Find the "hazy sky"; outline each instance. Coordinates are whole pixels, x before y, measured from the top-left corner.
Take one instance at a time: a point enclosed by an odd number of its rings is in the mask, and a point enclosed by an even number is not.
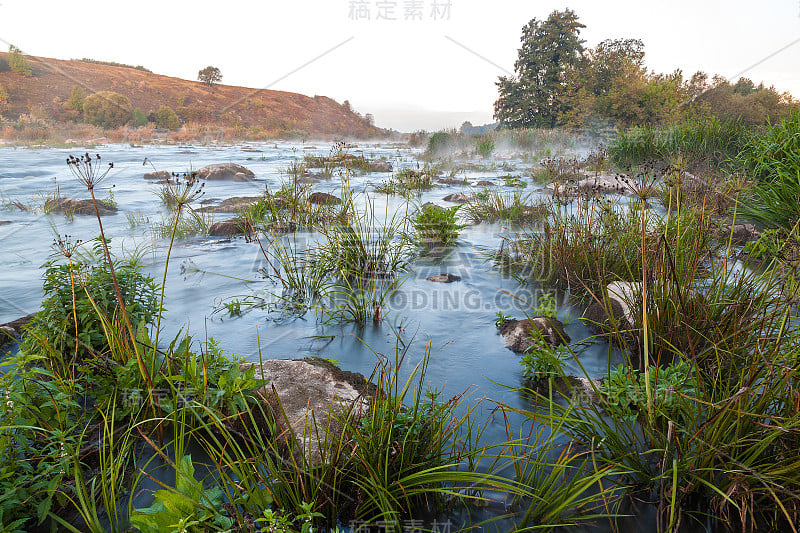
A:
[[[236,0],[222,2],[138,0],[134,2],[0,0],[0,47],[13,43],[28,54],[65,59],[86,57],[142,65],[157,73],[196,80],[198,70],[210,64],[222,69],[223,83],[330,96],[340,102],[348,98],[356,111],[374,113],[377,125],[405,131],[459,126],[465,119],[477,124],[491,122],[497,77],[513,70],[522,26],[534,17],[544,19],[552,10],[571,7],[586,26],[581,35],[589,48],[606,38],[641,38],[645,43],[647,67],[661,73],[681,68],[687,76],[697,70],[732,77],[749,68],[744,75],[800,96],[800,41],[771,57],[767,57],[800,38],[800,0],[764,0],[759,4],[751,0],[646,2],[639,0],[573,0],[567,4],[548,2],[514,2],[503,0],[317,0],[247,2]]]

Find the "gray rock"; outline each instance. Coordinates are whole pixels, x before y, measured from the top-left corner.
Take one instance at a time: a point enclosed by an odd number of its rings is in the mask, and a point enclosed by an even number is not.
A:
[[[447,177],[449,178],[442,178],[438,179],[438,183],[444,184],[447,185],[462,185],[465,183],[464,180],[454,179],[456,178],[451,178]]]
[[[301,360],[265,360],[260,366],[256,364],[256,378],[267,380],[267,384],[260,394],[267,407],[271,410],[277,427],[276,437],[286,450],[296,454],[300,452],[309,460],[318,460],[319,438],[324,436],[326,427],[333,426],[334,434],[337,426],[336,413],[353,409],[365,414],[369,408],[370,398],[376,389],[360,374],[341,370],[330,362],[317,358]],[[298,451],[296,443],[303,447]]]
[[[582,180],[577,183],[577,187],[580,192],[587,193],[612,194],[621,194],[626,195],[633,194],[635,190],[630,181],[611,174],[603,173],[596,177],[590,177]]]
[[[440,283],[450,283],[456,281],[460,281],[462,277],[448,273],[443,274],[439,274],[427,277],[426,280],[428,281]]]
[[[217,205],[202,207],[196,210],[199,212],[222,213],[235,213],[259,201],[263,197],[233,197],[224,200]]]
[[[601,330],[614,328],[614,323],[619,328],[624,330],[633,328],[636,323],[631,308],[642,296],[642,287],[641,282],[616,281],[608,284],[606,288],[607,308],[605,301],[593,301],[583,314],[582,319],[591,327]]]
[[[248,235],[248,227],[246,222],[244,219],[234,218],[214,223],[209,230],[209,235],[213,236],[230,237],[240,235]]]
[[[10,322],[0,325],[0,347],[4,346],[13,340],[19,340],[22,335],[22,328],[28,324],[36,315],[36,313],[32,313]]]
[[[148,180],[171,180],[172,176],[170,172],[163,170],[157,171],[145,173],[143,177]]]
[[[254,173],[245,167],[234,163],[222,163],[207,166],[202,168],[197,171],[197,177],[201,179],[211,180],[253,181],[255,177]]]
[[[442,199],[445,201],[462,204],[461,203],[471,202],[476,200],[476,195],[469,195],[462,193],[455,193],[446,196]]]
[[[492,186],[496,186],[496,184],[492,182],[484,180],[483,180],[476,182],[476,186],[485,187]]]
[[[749,224],[739,223],[741,224],[727,225],[722,227],[719,231],[720,238],[726,242],[730,238],[733,244],[740,245],[749,242],[757,240],[760,235],[753,224]]]
[[[563,328],[563,324],[557,319],[548,317],[533,317],[535,318],[520,320],[511,320],[500,325],[500,331],[505,340],[506,347],[517,353],[525,353],[536,346],[529,338],[531,331],[536,330],[540,331],[544,334],[544,338],[553,346],[569,343],[571,339],[566,333]]]
[[[322,192],[313,192],[309,197],[309,202],[313,204],[322,205],[338,205],[342,203],[341,199],[331,194],[326,193]]]
[[[13,222],[9,221],[4,221],[0,220],[0,226],[7,225],[7,224],[11,224]]]
[[[94,202],[90,199],[80,200],[69,198],[57,198],[59,199],[48,200],[45,204],[44,208],[45,212],[69,213],[83,215],[96,215]],[[107,206],[98,201],[97,204],[97,211],[101,216],[115,214],[119,211],[116,207]]]

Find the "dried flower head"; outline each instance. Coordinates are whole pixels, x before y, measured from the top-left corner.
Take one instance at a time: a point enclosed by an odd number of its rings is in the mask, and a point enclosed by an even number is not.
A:
[[[114,166],[113,161],[106,166],[101,166],[101,156],[97,154],[93,157],[86,153],[77,157],[70,155],[67,159],[67,164],[76,179],[91,191],[103,180]]]
[[[66,234],[62,236],[57,234],[57,239],[54,239],[52,246],[56,254],[62,255],[69,260],[74,254],[76,249],[84,243],[80,239],[73,241],[71,236]]]

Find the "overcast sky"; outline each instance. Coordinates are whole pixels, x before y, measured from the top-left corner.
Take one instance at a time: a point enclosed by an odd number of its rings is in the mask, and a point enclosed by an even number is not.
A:
[[[492,0],[300,0],[249,2],[230,0],[223,2],[138,0],[134,2],[0,0],[0,38],[5,49],[10,42],[28,54],[65,59],[86,57],[144,66],[157,73],[195,80],[199,69],[211,64],[222,69],[223,83],[329,96],[341,102],[347,99],[361,113],[373,113],[379,126],[408,131],[459,126],[466,119],[476,125],[491,122],[497,77],[513,70],[522,26],[535,17],[543,20],[552,10],[572,8],[586,27],[581,34],[588,48],[607,38],[641,38],[645,43],[647,67],[661,73],[681,68],[687,76],[698,70],[730,77],[741,74],[800,97],[800,5],[800,0],[765,0],[759,4],[751,0],[644,2],[640,0],[574,0],[568,3]]]

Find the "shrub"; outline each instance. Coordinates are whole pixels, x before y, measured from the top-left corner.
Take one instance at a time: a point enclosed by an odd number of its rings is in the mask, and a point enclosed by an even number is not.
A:
[[[545,337],[543,332],[536,329],[530,330],[529,339],[533,341],[533,345],[523,356],[520,360],[523,375],[526,379],[531,381],[550,378],[563,375],[563,363],[571,354],[569,348],[563,344],[554,348]]]
[[[0,84],[0,114],[7,110],[9,99],[9,95],[7,90]]]
[[[120,94],[110,91],[101,91],[88,96],[85,100],[83,108],[85,120],[91,124],[102,127],[106,129],[121,127],[130,121],[132,114],[132,106],[130,100],[126,97]]]
[[[149,122],[147,115],[139,108],[136,108],[133,113],[132,124],[137,127],[146,126]]]
[[[8,61],[11,71],[22,76],[32,76],[32,71],[28,62],[22,53],[17,47],[10,45],[9,50]]]
[[[155,123],[158,128],[175,129],[180,128],[180,121],[176,113],[168,106],[161,106],[156,113],[156,119]]]
[[[45,263],[43,289],[46,297],[40,311],[30,325],[30,331],[24,342],[24,347],[32,351],[34,346],[45,338],[50,345],[60,349],[68,355],[75,351],[76,316],[79,344],[78,353],[103,353],[109,348],[103,327],[101,317],[120,318],[113,281],[109,267],[106,263],[93,264],[72,259],[71,264]],[[134,327],[142,322],[150,323],[156,315],[155,285],[152,278],[142,275],[132,262],[115,262],[114,267],[121,295],[128,315]]]
[[[453,244],[458,237],[460,230],[466,226],[457,222],[457,212],[460,206],[446,208],[432,204],[425,204],[417,214],[414,220],[414,226],[418,242],[424,246],[449,245]]]
[[[455,145],[455,141],[452,135],[447,132],[441,131],[433,134],[428,141],[427,152],[428,155],[434,157],[438,157],[446,154],[454,149]]]
[[[67,108],[78,112],[82,112],[83,110],[86,97],[82,87],[76,85],[73,88],[70,96],[66,104]]]
[[[478,154],[487,159],[493,152],[495,148],[494,140],[491,137],[487,136],[481,138],[477,140],[475,149]]]

